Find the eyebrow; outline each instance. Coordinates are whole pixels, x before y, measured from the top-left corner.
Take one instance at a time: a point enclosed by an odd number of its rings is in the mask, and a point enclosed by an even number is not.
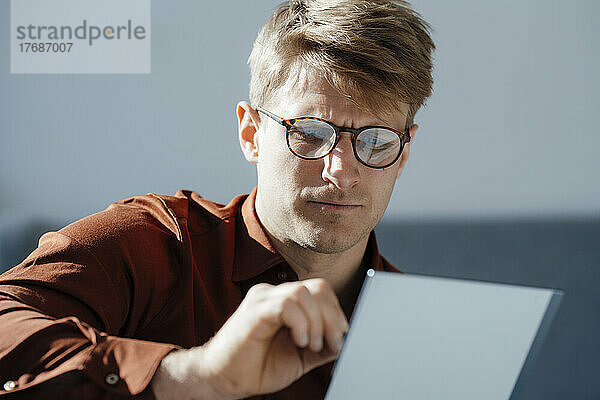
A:
[[[401,129],[395,128],[396,123],[389,123],[385,121],[378,119],[368,123],[356,127],[348,126],[344,124],[340,125],[332,121],[332,115],[329,113],[324,113],[319,110],[319,104],[308,109],[312,112],[304,113],[300,113],[289,118],[295,118],[308,117],[319,118],[331,123],[341,128],[359,129],[366,126],[378,126],[390,128],[401,132],[405,132],[404,125],[406,124],[397,124],[402,127]],[[405,114],[401,112],[401,116],[405,116]]]

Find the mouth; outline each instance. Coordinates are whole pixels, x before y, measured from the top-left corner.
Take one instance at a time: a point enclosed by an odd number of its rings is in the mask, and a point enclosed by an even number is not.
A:
[[[308,205],[313,207],[318,208],[324,211],[344,212],[348,212],[356,210],[362,207],[360,204],[352,202],[325,201],[309,200],[307,203]]]

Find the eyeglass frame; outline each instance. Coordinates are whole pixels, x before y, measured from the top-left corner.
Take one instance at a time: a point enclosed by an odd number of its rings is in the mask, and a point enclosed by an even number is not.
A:
[[[411,137],[409,132],[410,128],[404,132],[385,126],[366,126],[359,128],[340,127],[327,120],[318,117],[310,116],[305,116],[287,119],[278,116],[257,105],[256,110],[268,116],[275,121],[286,128],[286,143],[290,152],[301,159],[310,160],[317,160],[325,157],[335,150],[341,136],[341,132],[345,132],[352,133],[352,137],[351,141],[354,155],[360,163],[370,168],[377,169],[383,169],[391,166],[399,159],[404,149],[405,145],[411,141]],[[308,119],[317,120],[327,124],[334,129],[336,136],[334,144],[326,154],[318,157],[312,157],[302,156],[293,151],[290,145],[289,140],[290,129],[294,127],[294,124],[298,121]],[[356,148],[356,139],[359,134],[364,131],[373,128],[386,129],[398,135],[400,140],[400,149],[393,161],[381,167],[377,167],[370,165],[365,162],[358,156]]]

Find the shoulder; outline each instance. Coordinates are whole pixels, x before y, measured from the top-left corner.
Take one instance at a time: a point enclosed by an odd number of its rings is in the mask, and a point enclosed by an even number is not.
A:
[[[163,195],[152,193],[127,198],[114,202],[106,209],[77,221],[60,230],[63,234],[91,245],[97,238],[110,239],[123,239],[129,237],[138,241],[152,239],[170,240],[182,243],[187,232],[191,231],[195,233],[210,230],[222,222],[235,216],[246,195],[238,196],[226,205],[204,199],[197,192],[181,190],[174,195]]]
[[[150,194],[142,196],[136,196],[121,200],[113,203],[106,209],[83,218],[62,228],[59,233],[75,240],[87,247],[97,247],[101,242],[136,241],[161,240],[182,241],[181,228],[181,219],[186,217],[185,199],[180,199],[173,197],[166,201],[163,196]]]

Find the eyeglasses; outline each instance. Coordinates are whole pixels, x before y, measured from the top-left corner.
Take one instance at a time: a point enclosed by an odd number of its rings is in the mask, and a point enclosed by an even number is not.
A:
[[[284,119],[260,107],[255,107],[258,111],[268,116],[286,128],[286,141],[289,149],[293,154],[302,159],[313,160],[323,158],[333,151],[339,141],[341,131],[352,133],[352,143],[354,154],[359,161],[366,166],[378,169],[385,168],[395,163],[401,154],[405,144],[411,141],[408,131],[401,132],[388,127],[378,126],[367,126],[356,129],[338,126],[328,121],[315,117],[301,117],[289,119]]]

